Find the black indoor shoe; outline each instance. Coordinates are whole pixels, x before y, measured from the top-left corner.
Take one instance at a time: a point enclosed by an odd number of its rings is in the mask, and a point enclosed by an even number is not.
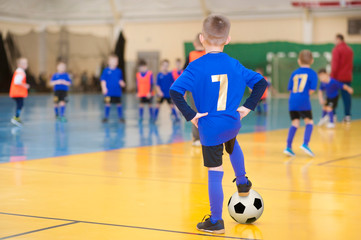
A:
[[[197,230],[210,233],[217,234],[224,234],[225,232],[224,222],[223,220],[219,220],[215,223],[214,224],[211,222],[210,215],[206,215],[201,222],[197,224]]]

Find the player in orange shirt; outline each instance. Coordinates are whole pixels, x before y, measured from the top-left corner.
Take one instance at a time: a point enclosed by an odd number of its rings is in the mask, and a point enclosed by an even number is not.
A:
[[[24,100],[28,95],[29,84],[26,83],[26,75],[25,71],[28,67],[28,61],[27,59],[22,57],[22,58],[17,59],[17,68],[14,73],[13,76],[10,88],[9,96],[15,100],[16,104],[16,111],[15,116],[11,119],[11,123],[12,123],[17,126],[21,127],[22,126],[22,122],[20,118],[20,114],[24,104]]]
[[[147,64],[145,60],[140,60],[138,64],[139,68],[139,70],[136,75],[137,87],[137,95],[140,101],[139,110],[140,121],[144,120],[143,119],[144,111],[144,104],[148,104],[149,105],[149,109],[150,119],[152,122],[154,119],[154,114],[152,105],[153,91],[153,75],[152,71],[148,70]]]

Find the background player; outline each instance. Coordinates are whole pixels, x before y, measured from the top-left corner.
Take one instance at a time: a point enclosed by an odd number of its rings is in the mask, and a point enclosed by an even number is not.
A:
[[[157,78],[156,91],[159,98],[155,111],[154,116],[154,121],[156,121],[158,116],[160,105],[164,102],[162,101],[167,101],[171,109],[172,115],[173,116],[175,121],[179,121],[179,119],[175,108],[173,104],[170,96],[169,93],[170,88],[174,81],[174,79],[171,72],[168,71],[169,65],[169,61],[166,59],[161,62],[160,71],[157,76]]]
[[[16,104],[16,109],[15,116],[11,119],[11,123],[12,123],[17,126],[21,127],[22,126],[22,122],[20,118],[20,114],[24,104],[24,100],[28,95],[29,84],[26,83],[26,75],[25,71],[28,67],[28,62],[26,58],[21,58],[17,59],[17,68],[14,73],[13,76],[10,88],[9,96],[15,100]]]
[[[247,69],[236,60],[222,52],[225,45],[229,43],[230,39],[229,35],[230,23],[226,17],[219,15],[211,15],[203,21],[203,31],[199,38],[206,50],[207,54],[189,64],[182,75],[175,82],[171,88],[171,96],[177,106],[187,120],[192,122],[199,130],[204,161],[204,165],[208,168],[208,185],[211,215],[203,221],[197,224],[197,230],[214,233],[225,233],[224,224],[222,217],[223,195],[222,183],[223,173],[222,161],[223,149],[225,143],[226,150],[230,155],[231,162],[236,175],[235,179],[239,194],[243,196],[248,195],[252,185],[245,175],[244,159],[242,151],[236,139],[238,133],[241,126],[241,119],[254,109],[267,87],[267,83],[260,74]],[[198,113],[191,109],[183,97],[186,91],[192,92]],[[239,107],[246,85],[254,90],[243,106]]]
[[[189,63],[199,58],[205,54],[206,53],[202,44],[200,41],[200,37],[201,33],[197,33],[196,37],[193,42],[193,45],[195,50],[191,51],[187,57],[186,60],[184,67],[185,70]],[[193,124],[192,128],[193,144],[193,146],[199,146],[201,145],[199,133],[198,128],[196,128]],[[190,104],[191,108],[195,111],[197,110],[195,106],[194,100],[191,93],[187,94],[188,101]]]
[[[126,86],[126,85],[123,79],[123,75],[121,69],[118,68],[118,58],[116,54],[111,54],[108,59],[108,67],[103,70],[101,77],[101,84],[102,92],[104,96],[105,108],[105,113],[103,121],[104,123],[108,122],[110,111],[111,104],[117,104],[117,109],[119,121],[121,123],[125,123],[123,115],[121,100],[122,92],[122,88]]]
[[[62,61],[60,61],[57,65],[57,71],[52,77],[50,83],[50,85],[54,87],[54,107],[55,117],[59,120],[63,122],[66,122],[65,114],[67,98],[67,93],[69,89],[69,86],[72,84],[71,79],[69,75],[66,71],[66,63]]]
[[[267,100],[268,92],[268,88],[270,87],[267,87],[258,104],[257,105],[257,109],[256,107],[257,113],[262,113],[262,105],[263,107],[263,112],[266,114],[268,110]],[[264,73],[262,68],[258,68],[255,70],[258,74],[259,72],[262,76]],[[269,86],[270,84],[267,80],[265,76],[264,78],[268,83]]]
[[[182,62],[180,58],[177,58],[175,62],[175,69],[173,69],[172,74],[174,81],[183,73]]]
[[[342,89],[346,91],[351,95],[353,94],[353,90],[351,87],[344,83],[337,81],[329,76],[325,69],[320,69],[318,73],[319,78],[321,83],[320,90],[318,93],[320,103],[323,108],[323,114],[321,119],[319,123],[319,127],[320,126],[327,123],[327,128],[335,128],[334,119],[334,110],[337,106],[338,102],[339,92]],[[326,94],[326,102],[324,102],[323,92],[327,93]]]
[[[304,150],[310,156],[314,157],[314,154],[311,150],[308,145],[310,140],[313,128],[313,122],[310,98],[310,94],[311,94],[316,90],[317,86],[317,73],[309,67],[314,62],[312,54],[309,50],[302,50],[299,54],[298,60],[299,68],[293,72],[289,80],[288,89],[290,92],[289,105],[290,117],[292,121],[292,124],[289,130],[287,141],[287,146],[283,153],[290,156],[296,156],[292,149],[292,143],[297,129],[300,125],[300,118],[303,118],[306,125],[305,129],[303,146],[299,147]]]
[[[148,104],[149,107],[150,121],[154,121],[154,116],[152,104],[153,90],[153,75],[152,71],[148,70],[147,64],[145,60],[140,60],[138,64],[138,68],[139,70],[136,75],[137,87],[137,94],[140,102],[139,107],[139,113],[140,121],[143,121],[144,111],[144,104]]]

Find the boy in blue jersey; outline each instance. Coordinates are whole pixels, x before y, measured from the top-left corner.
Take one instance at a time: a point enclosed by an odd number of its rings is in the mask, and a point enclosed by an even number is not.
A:
[[[318,92],[319,100],[322,107],[323,105],[323,110],[322,117],[319,123],[319,127],[327,122],[327,128],[335,128],[334,119],[334,110],[337,106],[338,102],[339,90],[343,89],[343,90],[347,91],[350,95],[353,94],[353,88],[347,85],[332,78],[328,74],[325,69],[319,69],[318,76],[321,82],[320,89]],[[324,101],[323,92],[327,93],[326,94],[326,102]]]
[[[65,114],[67,98],[67,93],[69,89],[69,87],[72,83],[71,79],[69,75],[66,71],[66,63],[61,61],[60,61],[57,66],[57,73],[56,73],[52,76],[50,84],[54,87],[54,107],[55,115],[57,119],[63,122],[66,122]]]
[[[204,166],[208,168],[208,188],[211,216],[197,224],[197,230],[220,234],[225,232],[222,216],[223,196],[222,181],[223,175],[222,158],[224,146],[229,154],[236,178],[237,189],[240,196],[247,196],[252,185],[251,181],[245,176],[244,156],[236,138],[241,126],[241,121],[249,112],[255,108],[268,84],[261,75],[244,67],[236,60],[223,53],[224,45],[228,44],[230,40],[229,34],[230,26],[229,20],[221,15],[210,15],[204,20],[202,33],[199,38],[206,51],[205,55],[190,63],[181,75],[172,86],[170,92],[173,101],[187,120],[192,122],[199,130],[202,147]],[[186,91],[191,91],[198,113],[191,109],[183,97]],[[239,107],[246,85],[254,90],[243,106]]]
[[[170,88],[172,85],[174,81],[174,79],[171,72],[168,71],[169,63],[170,62],[166,59],[161,62],[161,67],[160,71],[157,76],[157,78],[156,91],[159,98],[155,111],[154,116],[154,121],[156,121],[158,117],[159,109],[161,104],[165,101],[169,104],[170,107],[175,121],[179,121],[179,119],[175,108],[172,102],[169,92]]]
[[[107,123],[109,118],[111,104],[117,104],[117,109],[119,121],[121,123],[125,123],[123,115],[121,100],[122,92],[122,87],[125,87],[125,83],[123,79],[122,71],[118,67],[118,58],[116,54],[111,54],[108,59],[108,67],[103,70],[100,80],[101,80],[101,87],[104,98],[105,105],[104,107],[105,115],[104,113],[103,123]]]
[[[292,124],[289,130],[287,141],[287,146],[283,153],[289,156],[296,156],[292,149],[292,144],[295,134],[297,130],[300,125],[300,118],[303,118],[306,125],[305,127],[304,140],[303,144],[300,148],[305,151],[304,152],[314,158],[314,154],[311,150],[308,145],[310,140],[313,129],[313,121],[311,108],[310,95],[316,90],[318,81],[316,72],[310,68],[314,60],[312,54],[309,50],[302,50],[299,54],[298,60],[299,68],[293,72],[290,78],[288,86],[288,91],[290,91],[289,106],[290,116]]]

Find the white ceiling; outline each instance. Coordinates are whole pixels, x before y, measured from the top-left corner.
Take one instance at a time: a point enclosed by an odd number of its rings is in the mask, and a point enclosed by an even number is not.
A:
[[[116,15],[125,21],[139,21],[200,19],[208,12],[213,12],[222,13],[233,18],[241,18],[278,16],[302,14],[303,9],[292,7],[291,0],[0,0],[0,19],[5,20],[25,22],[35,22],[39,23],[44,22],[68,23],[77,22],[113,22]],[[361,8],[328,8],[326,9],[316,9],[315,12],[327,13],[331,14],[343,12],[344,13],[361,14]],[[302,1],[311,1],[309,0],[299,0]]]

